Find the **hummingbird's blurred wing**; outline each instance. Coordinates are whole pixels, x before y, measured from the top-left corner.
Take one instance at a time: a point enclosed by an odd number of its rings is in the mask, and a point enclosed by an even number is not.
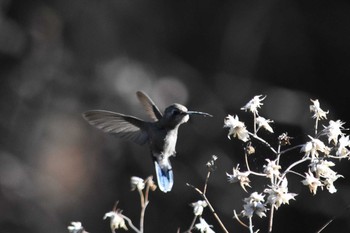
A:
[[[147,142],[148,136],[147,132],[144,130],[145,122],[139,118],[109,111],[99,110],[91,110],[83,113],[83,117],[89,124],[94,126],[99,129],[107,133],[109,133],[118,137],[127,139],[141,145]]]
[[[141,91],[137,91],[136,93],[139,100],[142,104],[146,111],[146,112],[152,120],[157,121],[161,119],[162,118],[162,114],[149,96],[145,93]]]

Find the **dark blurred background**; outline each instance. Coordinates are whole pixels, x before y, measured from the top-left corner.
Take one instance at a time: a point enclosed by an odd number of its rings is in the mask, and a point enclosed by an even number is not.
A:
[[[324,110],[330,110],[329,119],[349,121],[349,89],[347,80],[350,75],[350,1],[300,0],[283,1],[269,0],[194,1],[90,0],[48,0],[44,1],[18,0],[0,0],[0,131],[0,232],[53,233],[66,232],[71,221],[81,221],[87,231],[93,233],[110,232],[109,222],[101,219],[119,199],[118,207],[138,225],[140,210],[138,193],[130,191],[129,178],[134,175],[145,178],[155,173],[148,149],[104,134],[90,126],[82,119],[81,113],[90,109],[104,109],[147,118],[135,95],[136,90],[143,90],[149,94],[162,110],[169,104],[176,102],[184,104],[190,109],[208,112],[214,115],[212,119],[196,117],[180,128],[176,157],[172,160],[175,176],[173,192],[164,194],[158,190],[150,194],[150,203],[146,211],[145,232],[174,232],[187,230],[192,220],[192,209],[188,204],[200,199],[199,195],[185,184],[190,183],[202,189],[207,171],[205,165],[213,153],[218,156],[217,169],[210,178],[207,195],[230,232],[249,232],[232,219],[233,209],[242,210],[242,199],[247,196],[238,185],[227,184],[225,173],[239,162],[244,170],[242,142],[227,139],[227,130],[223,128],[223,119],[228,114],[238,114],[251,128],[251,115],[240,110],[255,94],[268,95],[260,112],[265,118],[274,119],[275,134],[262,133],[275,147],[277,135],[287,131],[293,138],[293,144],[307,139],[306,134],[313,134],[313,122],[309,112],[310,98],[319,99]],[[298,193],[297,200],[279,209],[275,217],[275,232],[317,232],[330,218],[337,217],[323,232],[350,232],[350,215],[346,208],[350,202],[350,163],[344,160],[337,164],[335,170],[346,177],[335,182],[338,193],[332,194],[320,190],[314,198],[306,187],[301,187],[300,178],[289,176],[289,192]],[[259,169],[269,155],[262,145],[256,143],[257,154],[250,158],[252,168]],[[216,232],[222,232],[207,208],[203,216]],[[255,226],[266,232],[268,219],[256,219]],[[293,161],[302,155],[295,152],[282,158],[285,163]],[[261,192],[265,187],[257,182],[254,190]]]

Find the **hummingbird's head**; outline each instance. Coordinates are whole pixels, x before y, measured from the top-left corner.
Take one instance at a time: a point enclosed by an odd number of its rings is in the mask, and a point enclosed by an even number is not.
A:
[[[188,109],[184,106],[180,104],[175,103],[166,108],[164,113],[164,117],[169,125],[174,127],[181,124],[186,123],[189,119]]]
[[[174,127],[187,122],[189,120],[189,116],[192,115],[197,115],[208,116],[212,117],[213,116],[207,113],[195,111],[190,111],[184,106],[180,104],[175,103],[166,108],[164,114],[164,118],[169,126]]]

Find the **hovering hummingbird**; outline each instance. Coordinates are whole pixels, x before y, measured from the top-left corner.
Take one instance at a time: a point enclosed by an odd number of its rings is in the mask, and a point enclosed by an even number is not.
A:
[[[88,123],[105,132],[116,136],[122,138],[128,139],[138,144],[142,145],[148,142],[151,152],[152,158],[154,162],[158,185],[161,191],[166,192],[164,193],[171,191],[173,184],[173,170],[169,158],[176,155],[175,147],[177,139],[178,129],[181,124],[185,123],[189,120],[189,116],[194,114],[213,117],[210,114],[196,111],[190,111],[183,105],[175,103],[167,107],[164,112],[164,116],[149,96],[143,92],[137,91],[137,96],[152,121],[148,122],[133,116],[123,114],[104,110],[93,110],[83,113],[83,118],[88,121]]]

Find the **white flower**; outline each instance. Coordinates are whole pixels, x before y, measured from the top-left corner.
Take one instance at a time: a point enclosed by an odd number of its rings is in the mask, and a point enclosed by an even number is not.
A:
[[[281,169],[281,166],[276,164],[276,160],[270,161],[272,160],[267,159],[265,160],[269,163],[267,165],[263,165],[264,169],[264,173],[268,176],[266,177],[272,178],[278,176],[280,174],[279,170]]]
[[[316,138],[314,138],[310,136],[307,136],[312,140],[303,145],[302,149],[301,147],[301,152],[305,152],[305,157],[309,157],[311,155],[312,158],[318,157],[318,151],[323,153],[328,154],[330,150],[323,142]]]
[[[138,191],[142,191],[144,188],[145,187],[145,183],[143,179],[135,176],[132,176],[131,179],[131,189],[133,192],[136,188]]]
[[[321,177],[326,178],[330,176],[334,176],[332,175],[336,173],[329,167],[332,167],[336,165],[334,163],[330,161],[324,160],[313,159],[310,164],[309,166],[310,166],[312,172],[315,172],[317,177]]]
[[[268,131],[272,133],[274,132],[272,128],[269,124],[269,123],[273,123],[273,120],[266,119],[263,117],[259,116],[259,118],[258,116],[256,120],[258,127],[258,131],[261,127],[264,128]]]
[[[305,173],[306,177],[302,182],[303,184],[309,186],[309,188],[310,192],[314,195],[316,194],[317,190],[318,187],[322,187],[322,184],[320,180],[314,176],[314,175],[309,169],[308,173]]]
[[[209,225],[208,224],[201,216],[200,218],[200,223],[196,224],[195,227],[197,229],[202,233],[216,233],[210,228],[213,226]]]
[[[329,181],[331,180],[327,180],[323,183],[325,183],[326,187],[329,192],[329,193],[333,194],[333,193],[337,192],[337,190],[333,184],[334,183]]]
[[[193,206],[194,215],[197,216],[201,216],[205,207],[207,206],[207,202],[202,200],[198,200],[197,202],[191,203],[192,208]]]
[[[348,156],[349,154],[349,150],[350,149],[346,148],[350,146],[350,143],[349,136],[346,136],[342,135],[339,139],[338,145],[336,153],[337,156],[341,157]]]
[[[329,167],[336,166],[333,162],[325,160],[321,160],[313,159],[309,166],[311,171],[315,172],[316,176],[316,178],[319,178],[322,183],[323,187],[324,185],[330,193],[334,193],[337,191],[333,183],[340,177],[344,177],[333,170]]]
[[[224,120],[224,128],[229,128],[228,138],[230,139],[230,136],[233,135],[233,137],[237,137],[238,139],[244,141],[242,142],[247,142],[249,139],[249,134],[244,123],[244,122],[239,121],[239,119],[237,115],[234,117],[233,117],[230,115],[228,115]]]
[[[235,167],[237,168],[233,168],[233,174],[226,173],[228,181],[228,182],[233,183],[235,183],[239,181],[241,186],[243,190],[247,192],[245,186],[251,187],[249,183],[250,182],[249,177],[248,177],[250,173],[248,171],[246,172],[240,172],[239,169],[239,164]]]
[[[267,203],[271,204],[272,205],[277,209],[283,204],[289,204],[289,200],[293,199],[294,200],[296,199],[294,198],[297,194],[292,193],[288,193],[288,182],[286,178],[284,178],[280,185],[271,186],[271,188],[267,189],[264,190],[264,192],[268,194]]]
[[[85,232],[83,227],[81,223],[82,222],[71,222],[71,226],[68,226],[67,228],[70,233],[81,233]]]
[[[334,185],[333,183],[340,177],[344,177],[343,176],[335,173],[334,174],[328,177],[323,181],[325,182],[323,182],[327,189],[330,193],[334,193],[338,191],[337,190]]]
[[[316,119],[318,120],[325,119],[327,119],[326,114],[330,113],[328,112],[330,111],[325,111],[320,108],[320,104],[318,100],[319,99],[313,100],[311,98],[311,100],[313,103],[313,105],[310,105],[310,111],[314,113],[315,114],[311,117]]]
[[[334,144],[337,144],[338,140],[338,137],[344,135],[341,131],[341,130],[345,128],[342,126],[346,123],[339,120],[336,121],[330,120],[328,126],[324,126],[323,133],[321,134],[326,135],[327,135],[329,144],[332,140]]]
[[[260,194],[256,193],[258,192],[253,192],[248,198],[244,198],[244,200],[245,204],[243,205],[244,209],[242,212],[243,216],[250,218],[252,217],[254,213],[258,215],[260,217],[266,217],[265,211],[266,213],[267,209],[263,203],[264,201],[264,195]]]
[[[209,170],[213,171],[217,168],[216,167],[215,163],[218,158],[216,155],[212,155],[211,159],[206,163],[206,165],[209,169]]]
[[[256,95],[258,96],[254,96],[254,98],[249,101],[245,106],[240,109],[243,110],[247,111],[248,110],[253,113],[257,115],[258,115],[258,110],[256,110],[262,106],[260,105],[263,105],[264,104],[260,102],[266,98],[266,96],[262,97],[262,95]]]
[[[121,213],[123,211],[118,210],[114,210],[105,214],[103,219],[110,218],[110,225],[112,232],[115,232],[116,229],[122,228],[126,230],[128,230],[127,225],[126,227],[125,221]]]

